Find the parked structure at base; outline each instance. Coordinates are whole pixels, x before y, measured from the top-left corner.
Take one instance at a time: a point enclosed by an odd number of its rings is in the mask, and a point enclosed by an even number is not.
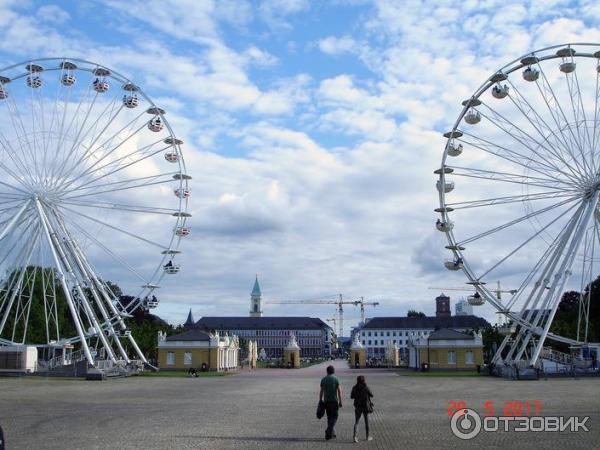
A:
[[[422,368],[426,364],[429,369],[442,369],[446,370],[459,369],[475,369],[483,364],[483,345],[481,333],[471,335],[450,329],[440,329],[426,336],[422,336],[413,340],[409,340],[409,367],[417,369]]]
[[[192,329],[179,334],[167,337],[163,332],[158,333],[158,367],[163,370],[187,370],[191,369],[217,371],[237,370],[239,363],[239,342],[237,336],[221,336],[217,333],[209,333],[196,329]]]

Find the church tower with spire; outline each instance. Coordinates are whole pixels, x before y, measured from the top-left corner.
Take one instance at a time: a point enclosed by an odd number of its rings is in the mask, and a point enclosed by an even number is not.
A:
[[[256,275],[255,281],[251,295],[250,304],[251,302],[250,313],[250,317],[262,317],[262,305],[261,292],[257,276]]]
[[[195,322],[192,315],[192,312],[191,307],[186,321],[183,326],[184,326],[185,329],[189,329],[194,328],[195,324]]]

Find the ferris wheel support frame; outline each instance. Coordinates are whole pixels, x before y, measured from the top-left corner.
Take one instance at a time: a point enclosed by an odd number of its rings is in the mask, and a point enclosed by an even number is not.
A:
[[[35,204],[40,217],[40,221],[42,224],[47,241],[51,251],[62,288],[75,326],[80,339],[81,345],[89,365],[94,366],[94,359],[89,348],[79,315],[78,315],[69,289],[67,284],[66,279],[61,262],[57,254],[47,221],[40,204],[39,199],[35,198]]]
[[[111,328],[116,341],[122,349],[119,338],[114,329],[115,324],[118,324],[122,331],[127,330],[127,327],[121,315],[117,310],[105,288],[92,269],[86,257],[77,244],[75,240],[72,240],[76,254],[78,254],[84,270],[86,271],[93,281],[92,285],[99,291],[101,296],[110,309],[118,321],[114,324],[109,320],[106,322],[111,325]],[[129,333],[127,336],[130,343],[138,356],[142,362],[148,364],[148,362],[132,335]],[[125,352],[125,360],[129,363],[130,361]]]
[[[63,262],[63,267],[70,276],[73,281],[73,284],[88,320],[95,331],[95,335],[100,339],[111,361],[117,362],[117,359],[114,354],[112,347],[108,342],[96,315],[89,303],[88,299],[83,290],[80,280],[76,275],[73,269],[73,267],[67,256],[67,253],[63,247],[56,230],[49,219],[45,211],[42,220],[46,219],[52,231],[51,235],[54,239],[56,249]],[[62,236],[63,243],[66,237]],[[38,200],[39,207],[41,207],[41,205]],[[55,216],[57,214],[53,211]]]
[[[107,313],[102,301],[99,296],[94,285],[82,263],[74,247],[74,243],[75,243],[61,218],[53,210],[56,219],[59,224],[65,236],[65,243],[67,244],[71,254],[78,267],[78,269],[85,281],[103,318],[105,324],[110,337],[112,337],[121,355],[128,364],[130,361],[125,350],[121,344]]]

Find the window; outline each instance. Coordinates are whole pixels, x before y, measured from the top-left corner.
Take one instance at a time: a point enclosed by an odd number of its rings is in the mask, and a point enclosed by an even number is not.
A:
[[[390,332],[388,330],[387,334],[388,338],[390,336]]]
[[[456,364],[456,352],[454,351],[448,351],[448,364]]]
[[[167,365],[174,365],[175,363],[175,353],[173,352],[167,352],[167,356],[166,361]]]
[[[191,365],[192,363],[192,353],[190,352],[185,352],[184,355],[184,365]]]
[[[396,332],[393,332],[393,337],[396,337]]]
[[[394,346],[396,344],[396,340],[394,338],[393,342]]]
[[[371,336],[371,332],[368,332],[368,336],[370,337]]]
[[[364,347],[365,343],[365,340],[362,340],[362,344]]]
[[[372,341],[370,339],[368,342],[369,347],[370,346]]]
[[[466,351],[465,358],[466,365],[467,364],[474,364],[474,355],[473,351]]]

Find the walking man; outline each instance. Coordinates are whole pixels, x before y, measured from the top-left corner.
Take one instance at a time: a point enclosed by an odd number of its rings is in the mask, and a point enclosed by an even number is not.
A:
[[[327,376],[323,377],[320,384],[319,401],[323,401],[325,405],[325,409],[327,417],[327,428],[325,434],[325,439],[329,440],[336,437],[335,432],[335,425],[338,418],[338,409],[342,407],[342,390],[338,379],[335,375],[335,368],[331,365],[327,367]]]

